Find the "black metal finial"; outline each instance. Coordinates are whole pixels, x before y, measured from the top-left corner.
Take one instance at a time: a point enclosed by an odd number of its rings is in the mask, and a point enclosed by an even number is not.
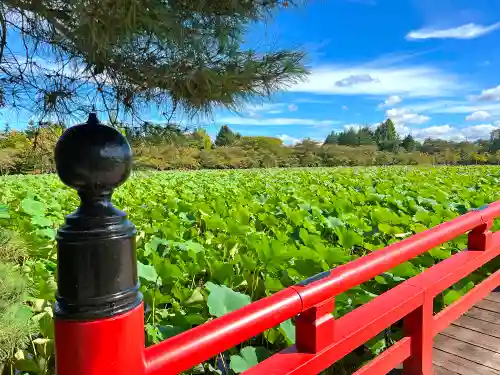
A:
[[[115,315],[135,307],[140,303],[141,297],[138,288],[135,248],[135,227],[126,217],[125,213],[114,207],[111,202],[111,196],[114,189],[126,181],[131,172],[132,158],[131,148],[126,139],[120,132],[106,125],[100,124],[95,113],[91,113],[87,122],[67,129],[56,144],[55,157],[57,173],[65,184],[77,190],[81,200],[80,206],[74,213],[67,216],[65,225],[58,231],[58,290],[56,298],[55,313],[59,318],[88,319]]]
[[[65,184],[79,191],[111,190],[122,184],[130,175],[132,163],[132,155],[130,146],[124,136],[119,132],[111,127],[100,124],[95,113],[91,113],[87,122],[67,129],[56,144],[55,153],[56,168],[60,178]]]
[[[98,125],[99,123],[99,119],[98,121],[97,115],[94,110],[89,114],[89,116],[87,122],[88,125]]]

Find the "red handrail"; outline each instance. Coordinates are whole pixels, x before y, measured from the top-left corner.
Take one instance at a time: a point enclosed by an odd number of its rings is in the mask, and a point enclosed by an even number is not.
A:
[[[326,363],[323,359],[313,366],[311,360],[315,358],[321,358],[320,352],[328,352],[343,342],[336,334],[343,331],[336,327],[366,327],[370,324],[364,319],[372,315],[359,315],[359,311],[366,311],[376,305],[388,309],[392,306],[387,296],[400,301],[403,307],[400,314],[392,315],[389,321],[401,319],[418,307],[428,313],[428,303],[419,297],[429,292],[436,283],[439,275],[436,270],[452,275],[440,286],[447,285],[450,280],[459,280],[499,254],[499,237],[489,232],[493,219],[500,216],[500,201],[471,212],[353,261],[279,292],[219,318],[218,318],[145,349],[146,375],[160,375],[177,374],[190,368],[288,319],[300,314],[297,324],[297,345],[287,350],[297,355],[293,358],[287,355],[285,363],[281,359],[284,354],[274,356],[258,365],[255,369],[249,370],[247,374],[313,374],[319,368],[324,368],[336,361],[338,357],[329,355]],[[409,260],[468,231],[472,231],[469,237],[469,252],[457,254],[397,287],[335,322],[327,317],[333,309],[333,297]],[[412,347],[412,356],[419,359],[412,366],[421,366],[425,359],[418,357],[418,350]],[[404,343],[397,353],[406,353]],[[306,362],[310,363],[307,371],[301,366]],[[401,300],[412,289],[414,294]],[[457,264],[466,264],[465,268],[456,268]],[[278,361],[280,367],[273,367],[273,361]],[[307,337],[300,332],[309,332]],[[357,346],[349,346],[352,351]],[[387,327],[389,322],[378,331]],[[359,320],[352,320],[353,315]],[[489,286],[495,284],[491,280]]]
[[[334,331],[327,346],[317,353],[305,353],[293,346],[271,357],[245,372],[244,375],[293,375],[316,374],[342,358],[386,328],[403,318],[408,340],[401,340],[393,351],[397,352],[392,358],[391,351],[384,356],[379,357],[358,372],[365,374],[379,375],[384,372],[376,372],[377,368],[391,368],[407,359],[413,360],[409,364],[409,374],[432,374],[432,341],[435,335],[500,284],[500,271],[489,277],[453,305],[433,317],[432,305],[433,297],[479,267],[500,254],[500,233],[495,233],[492,247],[486,251],[470,251],[457,254],[392,289],[337,320]]]

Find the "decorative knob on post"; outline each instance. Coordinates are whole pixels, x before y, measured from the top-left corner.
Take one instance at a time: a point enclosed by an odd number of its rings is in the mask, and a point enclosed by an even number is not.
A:
[[[132,160],[131,148],[123,135],[111,127],[100,124],[93,112],[86,123],[69,128],[56,144],[55,153],[56,168],[59,176],[65,184],[77,190],[82,202],[76,212],[67,216],[66,223],[58,232],[58,289],[55,313],[60,318],[89,318],[108,317],[128,310],[138,305],[141,301],[138,289],[135,243],[135,227],[126,217],[125,213],[114,207],[110,201],[113,190],[124,182],[130,176]]]
[[[66,130],[57,143],[55,149],[55,161],[58,175],[65,184],[77,190],[81,203],[75,212],[67,216],[65,224],[58,232],[58,273],[56,301],[54,308],[56,348],[56,363],[58,375],[94,375],[106,373],[127,373],[141,375],[143,370],[144,332],[142,296],[139,291],[137,272],[135,240],[136,229],[123,212],[112,205],[111,198],[114,189],[126,181],[131,172],[132,160],[131,148],[124,136],[115,129],[99,123],[95,113],[91,113],[86,123],[74,126]]]

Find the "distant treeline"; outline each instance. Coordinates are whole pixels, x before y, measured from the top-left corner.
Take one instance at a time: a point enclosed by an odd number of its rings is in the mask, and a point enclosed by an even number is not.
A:
[[[497,129],[492,133],[490,139],[471,142],[453,142],[436,139],[427,139],[420,143],[410,135],[399,137],[391,120],[386,120],[374,130],[368,127],[352,128],[339,133],[333,132],[321,143],[306,139],[292,146],[287,146],[278,138],[261,136],[249,137],[234,132],[227,126],[222,126],[214,143],[204,129],[188,131],[175,124],[165,125],[145,123],[137,127],[131,127],[120,124],[113,125],[125,134],[133,148],[135,159],[135,169],[165,170],[170,169],[225,169],[248,168],[344,166],[395,165],[427,165],[446,164],[450,165],[487,164],[500,164],[500,133]],[[38,125],[30,124],[25,131],[14,131],[7,127],[0,134],[0,174],[29,173],[48,173],[54,171],[53,151],[56,142],[66,127],[62,124],[46,123]]]

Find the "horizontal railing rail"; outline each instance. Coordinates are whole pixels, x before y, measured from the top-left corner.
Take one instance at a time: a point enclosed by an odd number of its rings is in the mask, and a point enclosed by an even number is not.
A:
[[[460,253],[446,260],[386,292],[336,321],[334,333],[329,345],[318,353],[303,353],[293,346],[271,357],[244,373],[244,375],[264,374],[269,375],[316,374],[342,358],[353,350],[393,324],[403,319],[406,332],[409,336],[399,341],[392,350],[398,354],[388,353],[376,359],[357,373],[379,375],[384,373],[373,368],[381,367],[389,370],[413,356],[416,364],[411,364],[416,371],[408,371],[412,374],[431,374],[432,358],[432,339],[448,325],[484,297],[500,283],[500,270],[477,286],[456,303],[434,316],[432,306],[433,297],[500,254],[500,232],[494,238],[495,245],[489,251],[475,251]],[[427,366],[427,372],[421,368]],[[459,309],[460,314],[453,313]]]
[[[500,236],[490,232],[494,218],[500,216],[500,202],[495,202],[415,235],[327,272],[318,275],[214,320],[208,322],[150,347],[145,349],[146,375],[178,374],[260,333],[296,316],[296,345],[268,359],[244,373],[250,375],[315,374],[332,364],[395,322],[405,318],[406,328],[411,334],[408,338],[398,343],[371,365],[374,368],[413,357],[413,362],[407,362],[406,368],[421,369],[423,365],[429,367],[429,358],[420,358],[433,347],[428,338],[434,336],[434,325],[442,329],[455,317],[453,305],[438,315],[435,323],[431,323],[432,311],[432,300],[436,295],[500,254]],[[458,253],[397,286],[338,320],[333,320],[334,300],[335,296],[363,283],[415,257],[470,231],[467,251]],[[477,286],[481,292],[469,292],[478,298],[490,287],[500,284],[499,276],[495,274],[487,283],[488,287]],[[427,332],[426,349],[413,347],[418,340],[422,341],[423,331]],[[461,310],[477,299],[466,296]],[[370,370],[360,370],[360,373],[377,373]]]

